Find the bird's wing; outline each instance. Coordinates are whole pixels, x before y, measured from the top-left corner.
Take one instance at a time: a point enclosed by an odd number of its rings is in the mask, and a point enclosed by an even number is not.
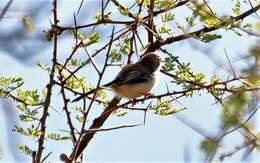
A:
[[[129,68],[131,69],[124,69],[120,72],[119,73],[115,79],[109,83],[104,85],[104,86],[108,87],[114,85],[132,84],[133,84],[145,82],[148,80],[147,75],[147,73],[133,69]]]
[[[140,71],[136,71],[134,70],[132,71],[131,71],[125,74],[120,77],[119,75],[120,83],[121,84],[132,84],[141,83],[147,81],[146,73]]]

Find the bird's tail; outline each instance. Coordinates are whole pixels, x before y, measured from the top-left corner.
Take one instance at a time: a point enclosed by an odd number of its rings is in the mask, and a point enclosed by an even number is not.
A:
[[[89,91],[90,92],[85,93],[78,97],[73,100],[72,101],[72,102],[76,102],[82,99],[83,98],[87,97],[89,95],[94,93],[94,92],[99,90],[100,89],[102,89],[100,88],[98,89],[94,89]]]
[[[117,80],[114,80],[102,86],[105,87],[111,87],[116,84],[117,84],[116,81]]]
[[[114,80],[110,82],[97,89],[95,89],[88,91],[90,92],[85,93],[73,100],[71,101],[74,102],[81,100],[81,99],[86,97],[91,94],[92,94],[97,90],[97,91],[101,89],[103,88],[101,87],[109,87],[113,86],[116,82],[116,80]]]

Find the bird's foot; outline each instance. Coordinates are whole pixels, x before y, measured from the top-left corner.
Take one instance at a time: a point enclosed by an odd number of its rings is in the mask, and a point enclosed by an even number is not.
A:
[[[131,102],[131,103],[133,107],[136,103],[137,104],[138,101],[136,99],[132,99]]]
[[[154,95],[155,94],[149,93],[145,93],[143,94],[144,98],[148,98]]]

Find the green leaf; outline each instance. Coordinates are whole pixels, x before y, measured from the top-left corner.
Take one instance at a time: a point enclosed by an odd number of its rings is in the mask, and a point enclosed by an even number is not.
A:
[[[24,114],[20,114],[19,117],[21,121],[26,122],[39,121],[38,117],[37,119],[38,112],[35,108],[34,110],[32,109],[27,109],[29,108],[25,105],[23,105],[19,107],[25,107],[23,108],[18,108],[24,112]]]
[[[119,50],[122,54],[127,55],[130,53],[131,45],[131,39],[129,38],[125,38],[123,42],[119,44],[121,45],[120,50]]]
[[[250,23],[247,23],[243,25],[243,28],[246,28],[250,29],[254,26]]]
[[[240,12],[240,7],[234,7],[236,8],[232,8],[233,12],[237,15],[239,15],[241,11]]]
[[[196,73],[198,74],[194,74],[193,77],[193,82],[200,85],[205,84],[204,78],[205,80],[205,75],[202,73]]]
[[[241,37],[242,35],[243,34],[234,29],[231,30],[234,31],[236,35]]]
[[[216,75],[213,75],[210,80],[211,85],[212,84],[215,84],[221,82],[222,81],[221,78]]]
[[[233,12],[237,15],[239,15],[241,12],[240,8],[241,6],[240,0],[236,0],[235,6],[236,7],[232,8]]]
[[[0,76],[0,89],[3,95],[4,95],[4,91],[7,94],[12,91],[22,86],[24,82],[22,78],[20,77],[8,77]]]
[[[221,22],[218,18],[216,14],[211,12],[211,11],[206,4],[202,3],[204,4],[200,4],[196,2],[192,4],[194,5],[193,8],[195,16],[198,16],[201,22],[203,22],[209,27],[218,27],[221,23]]]
[[[199,40],[200,40],[206,43],[209,42],[213,41],[214,40],[222,38],[222,36],[217,34],[211,34],[205,33],[201,33],[199,36]]]
[[[260,30],[260,22],[257,22],[255,25],[256,28],[259,32]]]
[[[165,33],[169,35],[173,35],[173,33],[171,29],[167,26],[164,24],[159,28],[159,33],[164,34]]]
[[[113,114],[119,117],[124,116],[128,113],[123,111],[117,110],[113,112]]]
[[[251,98],[247,93],[243,91],[243,87],[242,86],[241,91],[237,90],[236,93],[229,97],[224,103],[224,105],[228,108],[222,111],[222,128],[225,129],[235,126],[240,123],[245,114],[246,114],[247,106],[250,104]]]
[[[30,155],[32,154],[33,150],[28,147],[29,146],[23,145],[17,145],[18,150],[23,154],[31,156]]]
[[[23,25],[24,25],[27,31],[31,33],[32,32],[33,32],[35,28],[34,29],[34,24],[32,18],[27,16],[26,16],[22,18]]]
[[[112,14],[112,12],[107,12],[109,13],[105,13],[103,19],[107,21],[111,21],[111,19],[109,18]],[[102,14],[101,13],[97,13],[97,15],[93,18],[98,22],[102,21]]]
[[[207,154],[211,153],[213,151],[220,146],[219,141],[216,139],[207,139],[202,141],[200,146],[201,150]]]
[[[69,64],[71,66],[77,67],[83,65],[83,62],[79,59],[72,59],[74,58],[70,59]]]
[[[117,8],[119,12],[123,15],[127,16],[129,13],[129,8],[121,8],[119,7]]]
[[[51,68],[47,66],[47,65],[42,63],[39,61],[37,61],[36,64],[39,68],[45,71],[50,72],[51,70]]]
[[[163,68],[163,70],[168,72],[174,70],[175,70],[175,66],[176,66],[175,62],[177,61],[178,57],[174,56],[169,56],[171,57],[166,57],[165,59],[165,63],[162,68]]]
[[[65,80],[68,76],[69,77],[66,81],[66,82],[65,86],[72,89],[84,88],[86,92],[87,91],[88,91],[92,89],[93,87],[89,84],[85,82],[85,76],[78,76],[77,78],[74,76],[70,76],[70,74],[65,74],[67,75],[64,75]]]
[[[157,110],[156,114],[164,116],[168,116],[182,111],[187,109],[183,108],[180,108],[176,109],[164,108],[166,109],[161,109]]]
[[[83,123],[83,119],[84,120],[83,118],[84,117],[78,114],[77,116],[76,114],[76,120],[78,120],[78,122]]]
[[[155,0],[155,7],[159,9],[168,9],[173,8],[176,4],[176,2],[171,0]]]
[[[190,17],[186,17],[185,19],[186,21],[189,25],[189,27],[192,27],[196,25],[196,23],[192,20],[194,19]]]
[[[25,101],[25,102],[27,105],[36,106],[40,104],[40,97],[37,89],[33,89],[27,90],[17,89],[17,97],[22,100]]]
[[[148,108],[148,110],[153,110],[155,114],[157,114],[163,116],[168,116],[184,110],[186,110],[186,108],[181,108],[173,109],[172,107],[172,103],[169,101],[162,101],[158,100],[156,105],[150,105]]]
[[[162,14],[161,17],[162,22],[164,23],[174,20],[174,17],[175,15],[169,12]]]
[[[118,49],[116,48],[112,48],[111,53],[109,55],[110,60],[111,58],[111,62],[118,62],[122,60],[122,56],[124,55],[128,55],[130,53],[131,47],[131,39],[126,37],[125,39],[124,37],[124,40],[119,42],[119,44],[115,45],[119,48]]]
[[[83,39],[83,46],[86,46],[84,47],[89,46],[95,43],[99,42],[100,38],[100,37],[99,33],[95,32],[93,34],[89,36],[87,35],[84,36],[87,38]]]
[[[99,42],[100,38],[100,34],[97,32],[95,32],[91,34],[89,38],[90,42],[87,44],[91,45],[91,44]]]
[[[63,141],[68,140],[72,137],[68,136],[62,136],[58,134],[54,133],[50,133],[46,136],[49,138],[57,141]]]
[[[29,115],[28,115],[23,114],[19,115],[20,120],[24,122],[31,122],[37,120],[38,120],[38,119],[34,117]]]
[[[28,109],[28,106],[26,104],[22,103],[17,105],[18,109],[21,109],[19,110],[24,111]]]
[[[255,142],[256,146],[257,151],[259,151],[260,149],[260,133],[259,131],[256,135],[256,142],[255,140],[256,144]]]
[[[111,51],[110,56],[109,54],[109,59],[110,57],[112,64],[114,62],[118,62],[122,60],[122,53],[120,53],[117,49],[113,48]]]
[[[83,45],[80,46],[82,47],[86,47],[99,42],[100,40],[100,34],[97,32],[95,32],[90,35],[88,35],[88,34],[77,31],[77,32],[76,34],[75,30],[71,30],[71,32],[74,36],[74,38],[78,38],[78,39],[82,40]]]
[[[41,131],[34,128],[33,126],[30,128],[25,129],[21,127],[19,127],[15,125],[15,128],[11,130],[14,132],[16,132],[22,135],[30,137],[39,137],[41,135]]]
[[[183,32],[185,32],[185,30],[184,26],[179,23],[176,22],[175,25],[176,23],[177,28]]]

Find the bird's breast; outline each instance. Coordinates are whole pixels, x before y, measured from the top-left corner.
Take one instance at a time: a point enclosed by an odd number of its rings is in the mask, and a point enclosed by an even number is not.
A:
[[[136,84],[128,84],[122,85],[118,87],[112,88],[117,94],[123,97],[132,98],[134,98],[133,99],[141,96],[146,95],[151,92],[152,89],[155,85],[157,81],[157,76],[156,78],[155,74],[151,74],[153,75],[145,82]]]

